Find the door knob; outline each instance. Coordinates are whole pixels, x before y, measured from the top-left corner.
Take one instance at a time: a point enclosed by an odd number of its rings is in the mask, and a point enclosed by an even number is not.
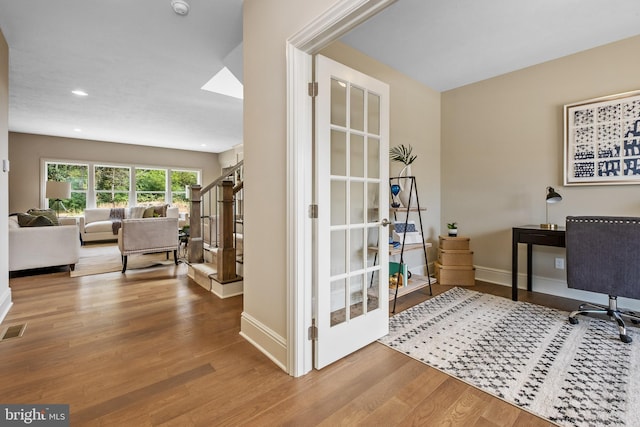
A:
[[[390,224],[392,223],[386,218],[384,218],[383,220],[382,218],[381,225],[385,227],[386,227]]]

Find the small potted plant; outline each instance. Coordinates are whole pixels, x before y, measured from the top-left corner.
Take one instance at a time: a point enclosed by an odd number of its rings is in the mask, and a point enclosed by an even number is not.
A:
[[[447,224],[448,232],[448,236],[453,237],[457,236],[458,233],[457,224],[456,222],[452,222]]]
[[[417,159],[417,155],[412,154],[413,149],[411,145],[407,146],[402,144],[393,147],[389,150],[390,160],[404,164],[404,166],[398,175],[397,182],[399,186],[399,190],[397,194],[403,206],[408,208],[410,202],[412,207],[416,207],[416,197],[414,193],[409,201],[410,195],[411,179],[404,177],[409,177],[413,176],[411,170],[411,164]]]
[[[412,155],[412,147],[410,144],[408,147],[401,144],[390,149],[390,160],[402,163],[405,165],[399,175],[400,176],[411,176],[410,165],[417,159],[417,155]]]

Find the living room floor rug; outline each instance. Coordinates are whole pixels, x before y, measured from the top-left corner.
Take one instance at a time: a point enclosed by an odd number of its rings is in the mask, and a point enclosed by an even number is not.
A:
[[[74,271],[70,271],[70,277],[77,277],[121,271],[122,267],[121,255],[116,244],[95,244],[81,247],[81,254],[79,262],[76,265]],[[138,254],[129,256],[127,267],[127,271],[148,268],[158,266],[174,265],[173,255],[171,252],[167,261],[166,257],[166,253],[145,254]]]
[[[390,318],[390,333],[379,342],[543,418],[563,426],[640,426],[640,334],[636,328],[628,328],[628,334],[634,338],[631,344],[621,343],[615,322],[581,316],[579,325],[571,325],[567,319],[569,313],[524,302],[519,302],[462,288],[455,288],[400,313]]]

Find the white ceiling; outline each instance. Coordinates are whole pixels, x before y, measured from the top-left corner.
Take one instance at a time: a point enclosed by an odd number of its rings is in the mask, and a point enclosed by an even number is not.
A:
[[[242,81],[242,0],[188,0],[192,10],[187,17],[177,16],[170,7],[170,0],[0,0],[0,26],[10,46],[10,76],[9,127],[12,131],[212,152],[220,152],[242,143],[242,100],[200,90],[225,65]],[[447,90],[634,35],[640,34],[640,0],[449,0],[400,0],[344,37],[346,43],[439,91]],[[70,93],[76,88],[89,92],[89,97],[79,98]]]
[[[223,151],[242,142],[242,100],[205,91],[200,88],[225,65],[237,70],[222,61],[242,42],[242,0],[188,0],[191,12],[185,17],[174,13],[168,0],[104,0],[98,1],[76,0],[0,0],[0,26],[10,47],[9,129],[12,131],[213,152]],[[79,98],[70,93],[75,89],[81,89],[89,93],[89,97]]]
[[[400,0],[345,36],[342,41],[438,91],[444,91],[632,36],[640,34],[640,0],[447,0]],[[635,56],[639,52],[628,52]]]

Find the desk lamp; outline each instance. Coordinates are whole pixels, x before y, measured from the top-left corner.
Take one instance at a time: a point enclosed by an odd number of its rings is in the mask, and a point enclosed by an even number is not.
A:
[[[53,201],[53,206],[55,206],[56,211],[58,218],[59,216],[60,207],[62,206],[62,209],[66,211],[66,209],[61,201],[71,198],[71,182],[51,181],[46,181],[46,198]]]
[[[562,196],[555,191],[554,188],[549,186],[547,189],[546,201],[545,205],[546,209],[546,223],[540,224],[540,228],[545,229],[552,229],[554,230],[558,228],[558,225],[556,224],[549,223],[548,210],[548,205],[552,203],[556,203],[562,201]]]

